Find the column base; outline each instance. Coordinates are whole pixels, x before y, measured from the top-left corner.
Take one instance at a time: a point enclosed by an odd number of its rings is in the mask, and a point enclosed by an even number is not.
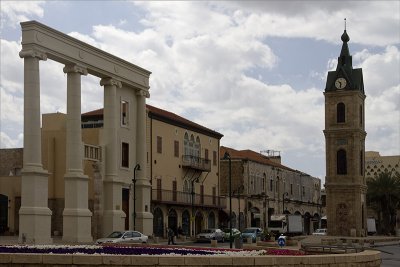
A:
[[[53,240],[51,237],[51,217],[52,213],[50,209],[46,207],[21,207],[19,212],[20,226],[20,231],[18,241],[19,243],[30,244],[52,244]]]
[[[62,240],[65,242],[82,243],[92,242],[93,240],[91,233],[91,219],[92,213],[87,209],[64,209],[63,214],[63,236]]]
[[[103,235],[104,237],[108,235],[114,231],[118,231],[127,230],[129,229],[125,229],[125,220],[126,214],[121,210],[104,210],[103,215]]]
[[[137,217],[136,218],[136,230],[141,232],[144,234],[149,236],[153,234],[153,214],[149,212],[136,212]]]

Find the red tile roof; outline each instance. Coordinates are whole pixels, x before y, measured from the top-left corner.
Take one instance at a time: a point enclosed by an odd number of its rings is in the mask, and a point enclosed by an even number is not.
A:
[[[149,113],[149,117],[157,119],[185,128],[200,132],[209,135],[213,136],[219,139],[220,139],[224,136],[223,135],[215,131],[189,120],[182,117],[174,113],[155,107],[147,104],[146,106],[147,108]]]
[[[87,112],[82,114],[82,116],[94,116],[103,115],[103,108],[99,109]]]
[[[228,152],[232,160],[235,159],[248,160],[275,167],[286,170],[298,172],[298,171],[276,162],[272,160],[266,156],[260,153],[250,150],[236,150],[232,148],[221,146],[220,145],[220,150],[221,160],[226,152]]]
[[[156,107],[146,104],[146,107],[150,117],[156,119],[169,123],[176,125],[180,127],[203,133],[221,139],[223,135],[215,131],[189,120],[182,117],[176,114]],[[82,117],[101,116],[103,115],[103,108],[87,112],[82,114]]]

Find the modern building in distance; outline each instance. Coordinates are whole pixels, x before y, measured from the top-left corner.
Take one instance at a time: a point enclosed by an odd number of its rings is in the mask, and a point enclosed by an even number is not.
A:
[[[221,160],[221,170],[220,174],[221,188],[221,195],[229,197],[229,159],[223,156],[227,153],[229,155],[231,163],[231,178],[233,226],[242,230],[247,227],[260,227],[266,230],[271,215],[286,214],[299,214],[303,216],[304,222],[304,234],[310,234],[320,226],[320,219],[322,216],[320,192],[321,192],[321,180],[298,170],[292,169],[282,164],[280,155],[264,155],[258,152],[247,150],[237,150],[230,148],[221,146],[220,150]],[[229,203],[226,212],[229,215]],[[226,227],[228,222],[229,217],[226,220]]]
[[[381,156],[379,152],[373,151],[367,151],[365,154],[365,175],[367,178],[376,176],[383,172],[388,171],[393,173],[394,174],[400,174],[400,157],[399,155],[387,156]]]
[[[392,176],[400,175],[400,155],[385,156],[381,156],[379,152],[375,151],[367,151],[365,155],[365,175],[367,180],[376,177],[380,174],[386,172],[392,172]],[[375,218],[377,226],[378,232],[381,227],[378,215],[375,210],[368,206],[367,213],[368,218]],[[396,225],[396,229],[397,235],[400,235],[400,208],[397,211]]]

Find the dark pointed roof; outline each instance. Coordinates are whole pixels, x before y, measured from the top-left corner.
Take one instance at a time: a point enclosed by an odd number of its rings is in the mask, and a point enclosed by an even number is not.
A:
[[[344,56],[350,56],[349,47],[348,49],[348,44],[347,44],[350,39],[345,29],[344,32],[341,37],[341,39],[343,42],[343,43],[340,55],[341,57]]]
[[[362,69],[361,68],[353,69],[352,62],[352,57],[349,50],[348,43],[350,39],[349,35],[348,35],[346,28],[341,36],[342,43],[343,42],[340,54],[338,58],[338,62],[337,67],[335,71],[329,71],[326,84],[325,91],[336,91],[335,83],[336,79],[341,77],[346,79],[347,85],[343,90],[356,90],[360,91],[364,94],[364,89]]]

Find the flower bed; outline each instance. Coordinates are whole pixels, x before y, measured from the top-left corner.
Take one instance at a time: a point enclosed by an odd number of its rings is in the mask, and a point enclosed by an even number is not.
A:
[[[248,249],[229,249],[207,248],[181,247],[149,246],[139,246],[117,245],[108,246],[108,245],[101,246],[93,245],[86,246],[78,245],[71,246],[59,245],[0,245],[0,253],[29,253],[52,254],[85,254],[116,255],[178,255],[182,256],[189,255],[211,255],[216,256],[220,255],[243,256],[279,255],[300,256],[305,254],[297,250],[277,249],[250,250]]]

